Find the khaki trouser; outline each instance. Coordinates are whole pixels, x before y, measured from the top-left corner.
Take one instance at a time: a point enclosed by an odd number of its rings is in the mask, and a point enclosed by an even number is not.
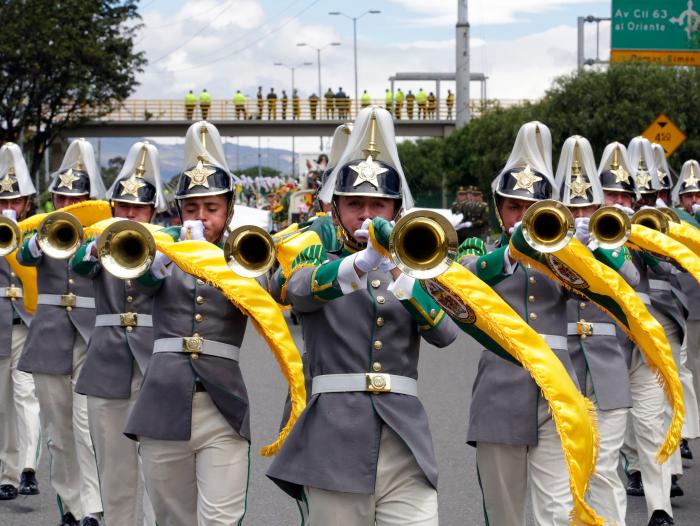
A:
[[[36,470],[40,451],[40,434],[39,405],[36,397],[33,376],[16,368],[25,342],[28,330],[24,324],[12,326],[10,357],[0,357],[0,459],[2,466],[0,470],[0,484],[10,484],[18,487],[21,473],[24,469]]]
[[[524,526],[526,518],[526,498],[529,483],[535,525],[541,526],[568,526],[570,513],[573,507],[573,500],[570,492],[568,471],[564,458],[561,442],[553,421],[549,414],[546,400],[540,396],[538,407],[538,441],[536,446],[514,445],[496,443],[478,442],[476,457],[479,481],[482,491],[486,517],[488,524],[502,526]]]
[[[312,487],[305,487],[308,502],[309,526],[438,526],[438,511],[437,492],[427,480],[411,452],[400,437],[389,426],[383,425],[381,434],[375,485],[375,493],[370,495],[330,491]]]
[[[207,392],[194,393],[192,408],[191,437],[189,441],[171,441],[140,437],[140,446],[146,489],[153,505],[158,526],[230,526],[238,524],[245,515],[249,468],[249,443],[235,432],[216,407]]]
[[[50,475],[51,483],[58,496],[62,513],[71,512],[76,518],[92,513],[100,513],[102,508],[94,449],[89,431],[86,397],[74,392],[74,387],[85,359],[86,343],[76,331],[76,340],[73,351],[73,372],[71,376],[61,375],[33,374],[41,412],[41,422],[50,458]]]
[[[620,455],[620,450],[623,444],[627,424],[629,409],[625,408],[609,410],[601,410],[598,406],[590,376],[587,379],[587,395],[596,405],[599,436],[599,447],[596,461],[595,472],[589,482],[589,489],[586,499],[587,503],[603,518],[611,524],[625,526],[627,500],[626,490],[618,474],[618,467]]]
[[[698,395],[700,395],[700,321],[694,321],[688,320],[686,323],[686,334],[681,349],[681,369],[679,373],[684,389],[684,394],[690,391],[691,387],[689,384],[692,382],[692,391],[695,396],[694,398],[688,397],[685,404],[686,418],[684,423],[683,434],[683,438],[696,438],[700,437],[700,414],[698,400]]]
[[[634,348],[629,372],[630,390],[633,405],[630,411],[625,441],[621,451],[624,457],[625,471],[629,472],[635,470],[640,472],[644,486],[647,510],[649,517],[656,510],[663,510],[672,515],[670,496],[671,474],[668,463],[659,464],[656,459],[656,453],[664,440],[664,417],[665,395],[655,376],[644,360],[638,348]]]
[[[137,443],[126,437],[123,433],[129,414],[138,396],[142,377],[137,365],[135,365],[132,378],[131,395],[130,399],[108,399],[87,395],[90,433],[94,444],[100,483],[100,488],[104,512],[104,526],[136,526],[140,507],[137,496],[139,483],[142,477]],[[155,520],[148,494],[144,492],[143,499],[144,525],[155,525]]]

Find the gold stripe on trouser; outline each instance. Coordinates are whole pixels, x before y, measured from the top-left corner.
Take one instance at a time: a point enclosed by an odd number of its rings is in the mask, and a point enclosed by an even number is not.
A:
[[[632,407],[629,413],[625,442],[621,450],[627,463],[627,471],[635,470],[640,472],[644,486],[647,509],[649,516],[655,510],[663,510],[672,515],[670,496],[671,475],[668,464],[670,460],[663,464],[659,464],[656,459],[656,453],[663,441],[664,425],[664,407],[666,403],[665,395],[655,376],[644,360],[638,348],[634,347],[629,373],[630,389]]]
[[[595,472],[589,482],[589,490],[586,500],[599,515],[611,524],[624,525],[625,523],[627,498],[625,488],[618,474],[620,451],[624,440],[629,409],[625,408],[609,410],[601,410],[598,406],[590,376],[587,376],[587,395],[596,406],[599,436],[599,447],[596,462]]]
[[[109,526],[135,526],[142,504],[144,509],[145,525],[155,525],[151,505],[146,492],[141,504],[138,498],[138,488],[142,478],[140,462],[138,455],[138,443],[127,438],[123,433],[130,412],[138,396],[142,376],[135,362],[131,385],[131,395],[129,399],[108,399],[87,395],[90,434],[93,440],[98,469],[105,524]]]
[[[76,332],[76,340],[73,351],[73,375],[61,375],[33,374],[40,407],[42,426],[50,458],[50,474],[51,484],[61,500],[64,513],[70,511],[76,518],[91,513],[98,513],[102,511],[95,455],[88,427],[87,401],[85,396],[74,392],[74,387],[85,359],[86,342]]]
[[[700,321],[695,321],[687,320],[685,337],[681,349],[681,362],[682,368],[679,372],[685,390],[688,383],[692,382],[692,387],[695,398],[692,400],[687,400],[685,404],[686,417],[683,436],[686,438],[696,438],[700,437],[700,415],[698,395],[700,395]]]
[[[194,393],[192,409],[191,437],[189,441],[171,441],[140,437],[140,449],[146,489],[151,500],[158,526],[230,526],[238,524],[245,513],[249,464],[249,443],[235,432],[218,410],[206,392]]]
[[[438,511],[437,492],[427,480],[411,452],[400,437],[388,425],[383,425],[381,434],[375,485],[375,493],[370,495],[330,491],[312,487],[305,487],[308,503],[310,526],[380,526],[438,526]]]
[[[560,439],[552,419],[548,414],[547,403],[540,397],[538,405],[538,440],[536,446],[513,445],[484,442],[477,442],[477,451],[476,455],[478,472],[485,509],[489,524],[501,526],[525,526],[527,489],[529,484],[535,524],[539,526],[568,526],[570,510],[574,507],[569,487],[569,479]]]

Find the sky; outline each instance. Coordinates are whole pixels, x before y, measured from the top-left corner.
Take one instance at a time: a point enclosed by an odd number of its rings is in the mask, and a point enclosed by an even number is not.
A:
[[[229,99],[238,88],[249,97],[254,97],[258,85],[266,92],[273,86],[277,92],[291,89],[291,72],[287,67],[275,66],[276,61],[292,66],[313,62],[296,70],[296,86],[303,98],[318,90],[317,52],[309,46],[322,47],[335,41],[341,44],[321,50],[322,91],[342,86],[347,93],[354,94],[353,23],[350,18],[371,10],[380,10],[380,14],[364,14],[357,22],[358,81],[360,94],[365,88],[372,97],[382,98],[390,76],[398,72],[452,72],[455,67],[455,29],[458,0],[227,0],[142,0],[139,8],[144,26],[137,38],[137,49],[145,52],[149,63],[138,79],[140,84],[131,99],[182,99],[189,88],[197,93],[205,87],[215,99]],[[487,97],[502,99],[536,99],[542,96],[554,78],[576,69],[577,16],[610,17],[610,1],[598,2],[574,0],[469,0],[471,70],[487,75]],[[587,24],[586,58],[596,57],[595,24]],[[609,24],[605,22],[600,25],[600,57],[607,58],[609,46]],[[435,88],[424,83],[404,83],[402,89]],[[317,141],[298,139],[303,148],[318,148]],[[276,147],[289,147],[287,138],[273,139]],[[472,97],[478,96],[480,86],[472,82]],[[329,11],[340,11],[348,16],[330,16]],[[257,143],[256,139],[242,139],[240,144]],[[454,87],[443,82],[443,92]]]

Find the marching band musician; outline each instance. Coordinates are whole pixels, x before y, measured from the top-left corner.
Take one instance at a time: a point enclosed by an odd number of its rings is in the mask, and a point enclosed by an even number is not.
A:
[[[19,369],[33,374],[40,410],[43,434],[52,459],[50,479],[58,498],[62,526],[78,525],[77,519],[82,517],[81,526],[97,526],[102,512],[97,471],[93,446],[88,427],[87,401],[85,396],[74,392],[74,387],[85,360],[86,348],[95,325],[95,306],[92,280],[73,272],[67,259],[55,259],[44,255],[35,234],[25,240],[17,254],[19,264],[36,266],[39,292],[37,309],[18,365]],[[103,199],[105,191],[91,144],[84,139],[77,139],[69,145],[60,167],[49,188],[55,209],[91,199]]]

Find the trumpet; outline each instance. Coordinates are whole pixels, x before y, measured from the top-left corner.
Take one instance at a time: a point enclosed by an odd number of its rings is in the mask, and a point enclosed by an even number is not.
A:
[[[662,233],[667,234],[669,230],[669,216],[658,209],[650,208],[643,208],[636,212],[631,219],[632,224],[637,224]]]
[[[78,249],[82,243],[83,235],[83,229],[81,223],[72,215],[66,212],[58,211],[49,214],[40,224],[37,231],[37,243],[45,255],[54,259],[66,259],[71,257]]]
[[[275,262],[276,256],[275,242],[270,234],[263,229],[253,225],[244,225],[237,228],[230,233],[224,244],[224,257],[231,270],[240,276],[254,278],[264,274],[272,268]]]
[[[458,238],[455,230],[451,223],[443,216],[435,212],[423,210],[408,213],[397,222],[392,231],[389,242],[389,250],[396,265],[404,273],[416,279],[428,279],[438,276],[447,270],[455,259],[458,246]]]
[[[596,242],[599,247],[606,249],[613,249],[618,248],[623,245],[629,239],[631,232],[631,222],[628,216],[620,210],[611,206],[604,206],[595,211],[590,218],[589,227],[590,236]]]
[[[20,232],[16,223],[11,219],[4,216],[0,216],[0,257],[9,255],[11,253],[16,249],[19,244],[20,236]]]
[[[144,274],[150,267],[154,260],[156,249],[153,236],[144,225],[138,222],[129,220],[120,220],[108,226],[102,233],[97,244],[97,254],[105,270],[116,277],[122,279],[134,279]]]
[[[574,220],[573,216],[566,206],[557,201],[548,199],[536,203],[529,207],[522,218],[521,229],[525,241],[534,249],[543,253],[556,252],[568,244],[574,234]]]
[[[680,223],[681,221],[679,214],[673,209],[669,207],[661,207],[657,209],[667,216],[668,220],[673,223]]]

